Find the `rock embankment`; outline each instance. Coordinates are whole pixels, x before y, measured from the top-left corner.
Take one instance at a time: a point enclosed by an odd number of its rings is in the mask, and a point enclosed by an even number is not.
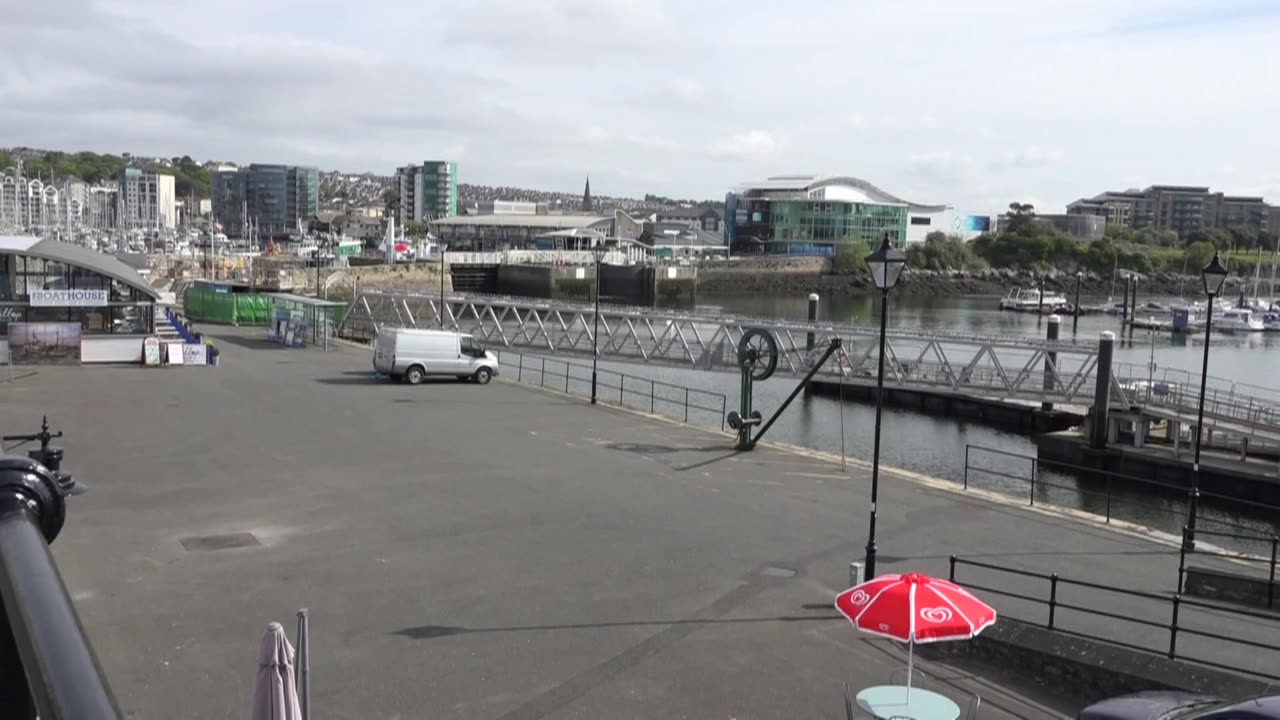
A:
[[[870,277],[866,272],[831,272],[829,261],[819,258],[745,258],[738,260],[699,264],[697,294],[701,297],[757,295],[793,295],[813,292],[832,297],[852,297],[876,292]],[[1075,273],[1059,271],[1040,273],[1002,269],[974,271],[935,271],[906,269],[896,292],[924,296],[974,295],[979,294],[1004,295],[1013,287],[1035,287],[1043,277],[1047,288],[1072,296],[1075,288]],[[1140,294],[1161,296],[1196,295],[1200,287],[1200,277],[1185,277],[1175,274],[1156,274],[1139,278]],[[1112,291],[1112,276],[1086,272],[1081,279],[1081,295],[1092,297],[1110,295]],[[1123,276],[1115,280],[1115,294],[1123,293]]]

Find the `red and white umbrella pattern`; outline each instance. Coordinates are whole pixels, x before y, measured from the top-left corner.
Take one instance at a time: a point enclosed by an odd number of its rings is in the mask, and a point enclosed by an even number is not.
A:
[[[880,576],[840,593],[835,600],[835,607],[858,628],[869,633],[905,642],[927,642],[970,639],[995,622],[996,611],[961,587],[948,581],[914,573],[901,575],[889,574]]]
[[[910,696],[914,643],[970,639],[995,622],[997,612],[963,588],[951,582],[916,573],[882,575],[840,593],[835,599],[835,607],[859,629],[871,634],[909,643],[907,678],[907,692]]]

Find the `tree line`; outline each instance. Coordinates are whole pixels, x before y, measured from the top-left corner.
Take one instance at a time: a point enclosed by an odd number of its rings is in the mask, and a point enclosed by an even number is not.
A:
[[[42,180],[48,182],[51,176],[56,179],[72,177],[93,184],[116,179],[122,170],[128,167],[135,167],[145,171],[175,176],[175,194],[180,198],[192,196],[199,198],[210,198],[210,173],[205,167],[188,156],[170,158],[171,166],[152,161],[142,161],[126,155],[102,154],[87,152],[67,153],[52,150],[39,156],[27,158],[23,164],[23,173],[25,177]],[[0,171],[16,171],[17,161],[8,153],[0,152]]]
[[[1023,203],[1011,203],[1006,220],[998,231],[983,233],[971,239],[936,231],[928,234],[924,242],[910,245],[905,251],[908,268],[938,271],[971,271],[991,268],[1044,271],[1055,270],[1070,272],[1084,270],[1105,275],[1122,268],[1144,274],[1161,273],[1196,273],[1210,262],[1215,250],[1242,250],[1227,257],[1243,263],[1248,250],[1256,248],[1269,249],[1275,247],[1276,238],[1254,228],[1212,229],[1190,233],[1184,240],[1172,231],[1144,228],[1108,227],[1104,237],[1094,242],[1082,241],[1036,219],[1034,206]],[[832,268],[838,272],[864,271],[865,246],[862,242],[841,244]]]

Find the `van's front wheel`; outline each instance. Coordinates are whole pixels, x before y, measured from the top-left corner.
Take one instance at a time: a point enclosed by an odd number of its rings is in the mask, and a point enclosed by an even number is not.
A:
[[[406,372],[404,377],[406,382],[411,385],[418,385],[422,383],[425,378],[425,371],[423,367],[415,365],[409,368]]]
[[[486,384],[490,382],[492,375],[492,371],[488,368],[482,367],[476,371],[473,377],[474,381],[479,384]]]

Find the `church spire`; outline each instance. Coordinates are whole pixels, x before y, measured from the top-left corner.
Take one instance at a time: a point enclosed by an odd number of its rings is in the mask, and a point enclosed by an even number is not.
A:
[[[593,209],[593,203],[591,194],[589,177],[587,175],[582,204],[582,210],[585,212],[591,212]]]

